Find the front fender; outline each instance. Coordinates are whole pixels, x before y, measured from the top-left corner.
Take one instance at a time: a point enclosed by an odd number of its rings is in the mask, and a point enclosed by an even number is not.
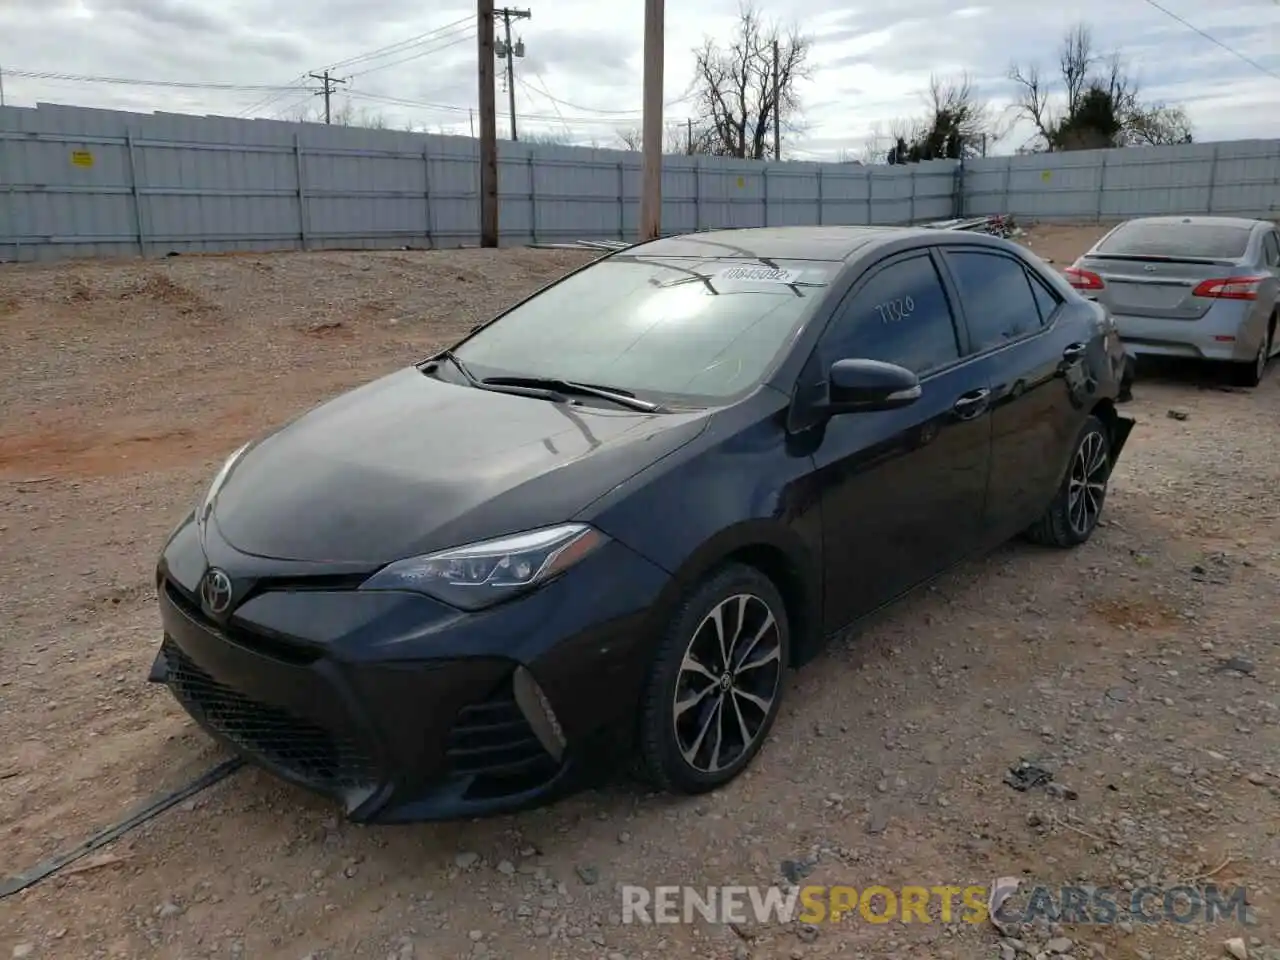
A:
[[[673,576],[654,612],[657,617],[666,618],[689,589],[719,565],[733,558],[755,563],[774,579],[788,601],[788,610],[807,622],[796,626],[803,634],[821,606],[822,533],[819,500],[811,457],[788,444],[784,423],[788,399],[768,392],[717,414],[704,435],[622,484],[575,519],[591,523]]]

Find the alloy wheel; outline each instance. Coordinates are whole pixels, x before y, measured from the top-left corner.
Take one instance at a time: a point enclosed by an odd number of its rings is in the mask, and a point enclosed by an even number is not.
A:
[[[743,593],[722,600],[702,620],[686,648],[676,680],[672,716],[677,746],[686,763],[699,773],[714,774],[734,765],[752,748],[766,726],[779,691],[782,674],[782,639],[778,621],[769,605],[757,595]]]
[[[1083,439],[1072,462],[1068,486],[1068,519],[1076,535],[1086,535],[1097,522],[1106,493],[1108,474],[1108,458],[1105,439],[1097,430],[1091,430]]]

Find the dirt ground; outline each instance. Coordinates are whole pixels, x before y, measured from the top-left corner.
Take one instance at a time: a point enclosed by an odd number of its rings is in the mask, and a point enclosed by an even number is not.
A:
[[[198,957],[287,958],[863,958],[867,960],[1011,960],[1015,955],[1163,960],[1222,957],[1226,938],[1241,936],[1249,958],[1280,959],[1280,498],[1280,373],[1255,390],[1229,391],[1201,370],[1157,370],[1140,382],[1128,412],[1140,421],[1116,473],[1102,528],[1083,549],[1061,553],[1013,543],[908,599],[792,677],[783,714],[755,766],[726,790],[693,801],[653,796],[626,780],[533,813],[478,822],[393,828],[353,827],[323,802],[248,767],[53,878],[0,902],[0,958]],[[253,435],[342,390],[415,360],[512,300],[585,260],[576,252],[516,250],[252,255],[0,268],[0,876],[21,872],[116,820],[145,798],[187,782],[222,757],[162,688],[143,682],[159,638],[151,575],[158,547],[225,454]],[[1245,885],[1253,924],[1031,924],[1003,939],[989,923],[913,923],[621,925],[618,884],[782,884],[784,873],[813,884],[967,886],[1007,875],[1050,886]],[[1036,229],[1030,247],[1063,267],[1099,233],[1098,227]],[[1054,784],[1020,793],[1001,781],[1021,757],[1052,770]]]

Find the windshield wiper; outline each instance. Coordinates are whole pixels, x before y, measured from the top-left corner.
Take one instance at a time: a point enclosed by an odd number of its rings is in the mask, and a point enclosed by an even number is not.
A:
[[[462,360],[451,350],[445,350],[432,363],[438,363],[440,359],[448,360],[459,371],[470,386],[478,389],[549,400],[564,403],[567,399],[562,392],[550,388],[550,384],[527,382],[511,382],[510,377],[506,383],[500,378],[495,381],[477,378]]]
[[[628,391],[618,388],[588,384],[551,377],[500,376],[487,378],[478,382],[482,385],[520,387],[534,389],[543,389],[560,393],[592,396],[607,400],[628,408],[645,412],[662,412],[663,406],[638,398]]]
[[[462,360],[451,350],[444,350],[438,357],[450,361],[463,376],[471,386],[481,386],[481,381],[470,370]]]

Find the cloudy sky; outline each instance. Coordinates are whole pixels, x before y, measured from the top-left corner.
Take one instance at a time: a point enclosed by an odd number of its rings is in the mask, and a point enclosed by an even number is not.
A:
[[[7,104],[56,102],[112,108],[296,119],[321,104],[305,74],[329,67],[346,82],[334,108],[380,116],[394,126],[467,134],[476,97],[474,5],[401,0],[225,0],[0,0],[0,75]],[[1061,5],[1010,0],[901,0],[895,3],[837,0],[757,0],[758,9],[812,37],[811,78],[801,86],[806,133],[787,144],[786,152],[799,160],[858,155],[897,118],[919,113],[930,75],[969,74],[981,95],[999,111],[1013,95],[1006,75],[1010,62],[1037,63],[1052,74],[1062,34],[1079,19],[1092,25],[1098,50],[1123,52],[1147,99],[1184,105],[1194,124],[1197,141],[1280,136],[1280,0],[1083,0]],[[527,56],[516,61],[517,111],[524,131],[554,134],[579,143],[618,146],[617,132],[640,125],[643,0],[524,0],[533,17],[515,25]],[[693,110],[687,98],[695,48],[705,36],[725,37],[733,30],[738,0],[685,0],[666,3],[666,94],[668,120],[681,123]],[[1024,124],[1015,126],[995,152],[1010,152],[1031,134]],[[506,136],[506,94],[499,88],[500,136]],[[165,82],[169,85],[102,82],[102,78]]]

